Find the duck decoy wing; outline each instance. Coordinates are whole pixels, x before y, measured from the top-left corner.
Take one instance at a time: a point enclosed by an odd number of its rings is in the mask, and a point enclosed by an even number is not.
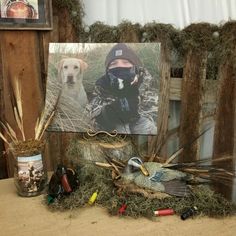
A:
[[[189,187],[186,183],[186,182],[182,180],[175,179],[173,180],[167,181],[163,181],[162,183],[164,187],[164,192],[170,195],[179,197],[183,197],[189,195],[191,192]]]

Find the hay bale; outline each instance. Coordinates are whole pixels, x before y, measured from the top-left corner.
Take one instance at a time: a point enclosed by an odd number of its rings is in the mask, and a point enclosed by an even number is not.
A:
[[[106,162],[105,157],[108,156],[118,160],[126,161],[132,156],[134,152],[134,148],[132,144],[131,140],[113,140],[111,139],[104,142],[103,140],[92,139],[85,139],[81,138],[83,139],[77,139],[76,141],[72,142],[69,148],[68,153],[69,158],[73,164],[74,165],[76,166],[85,161],[90,161],[94,162],[97,161],[102,162]]]

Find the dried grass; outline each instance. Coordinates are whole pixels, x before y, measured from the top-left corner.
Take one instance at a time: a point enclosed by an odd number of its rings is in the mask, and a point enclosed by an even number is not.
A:
[[[39,153],[39,152],[44,144],[44,141],[42,141],[45,132],[47,128],[51,122],[56,112],[56,108],[60,97],[60,92],[50,104],[50,106],[45,106],[40,116],[36,119],[34,131],[35,131],[35,135],[27,140],[26,141],[25,134],[24,120],[23,117],[24,116],[23,111],[22,86],[19,78],[15,78],[10,84],[9,82],[11,103],[15,120],[17,127],[20,131],[21,137],[17,136],[17,133],[6,120],[5,122],[0,121],[0,124],[3,128],[3,132],[0,132],[0,138],[9,145],[9,150],[16,154],[25,154],[27,153],[31,155],[35,153]]]
[[[98,190],[98,196],[95,204],[102,207],[106,208],[111,215],[117,215],[118,211],[122,204],[126,203],[127,207],[124,215],[133,217],[134,218],[143,217],[152,218],[154,210],[166,208],[173,208],[178,216],[187,208],[195,206],[198,208],[197,215],[213,217],[223,217],[232,215],[236,213],[236,206],[220,195],[215,193],[206,186],[199,186],[194,188],[192,194],[186,197],[181,198],[175,197],[168,197],[161,199],[156,198],[152,199],[137,193],[132,193],[125,191],[119,193],[113,183],[111,176],[111,172],[102,168],[98,168],[93,164],[86,164],[78,169],[80,183],[81,183],[78,190],[74,192],[69,196],[60,197],[47,207],[52,210],[57,211],[62,211],[74,209],[78,209],[88,206],[88,200],[93,193]]]

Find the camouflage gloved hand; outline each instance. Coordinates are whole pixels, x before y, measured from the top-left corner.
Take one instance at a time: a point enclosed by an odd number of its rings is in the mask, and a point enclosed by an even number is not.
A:
[[[107,120],[113,121],[117,123],[129,123],[132,118],[136,118],[139,116],[138,113],[138,99],[125,97],[120,97],[122,98],[117,98],[117,100],[113,103],[105,107],[104,111],[105,115],[108,119]]]

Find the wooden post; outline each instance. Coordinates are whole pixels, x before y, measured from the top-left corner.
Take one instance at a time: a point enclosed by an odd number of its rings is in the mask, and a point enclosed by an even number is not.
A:
[[[37,117],[40,113],[43,103],[43,99],[40,66],[38,36],[37,32],[31,31],[0,31],[0,40],[2,69],[3,87],[4,109],[4,118],[17,132],[18,137],[21,138],[21,136],[14,119],[13,112],[10,100],[10,82],[12,82],[16,79],[19,79],[22,86],[23,117],[25,137],[27,139],[34,137],[34,129]],[[10,176],[13,172],[12,171],[11,165],[9,165],[10,169]]]
[[[234,104],[234,143],[233,158],[233,170],[236,171],[236,101]],[[236,202],[236,177],[234,177],[232,185],[232,200],[235,204]],[[236,84],[234,87],[234,94],[236,94]]]
[[[73,26],[70,17],[70,12],[65,8],[59,8],[61,9],[55,8],[57,7],[53,5],[53,22],[54,27],[52,32],[52,36],[53,42],[76,42],[78,39],[78,35],[77,37],[78,32],[76,32],[76,30]]]
[[[157,131],[158,135],[152,138],[150,142],[151,148],[151,157],[148,161],[152,161],[155,156],[166,156],[167,159],[166,153],[163,152],[163,148],[167,137],[168,129],[169,104],[170,90],[170,63],[168,59],[168,51],[166,47],[162,44],[161,45],[161,63],[160,70],[161,76],[159,98],[158,112]]]
[[[233,61],[229,61],[220,67],[220,71],[219,73],[220,77],[218,95],[218,100],[216,116],[216,121],[214,139],[214,147],[213,158],[218,158],[224,155],[229,155],[233,157],[234,150],[235,146],[234,133],[236,124],[235,121],[235,115],[236,93],[236,85],[235,70],[233,65]],[[226,186],[219,183],[215,185],[217,191],[221,192],[227,198],[231,199],[233,179],[233,177]],[[231,161],[223,162],[219,163],[219,166],[222,168],[234,169],[233,160],[229,160]]]
[[[186,61],[184,69],[184,77],[182,83],[181,108],[180,136],[180,147],[184,146],[190,143],[199,135],[200,131],[200,124],[201,110],[203,99],[203,87],[206,77],[206,72],[207,52],[197,55],[191,50],[186,57]],[[199,142],[197,141],[190,145],[186,146],[181,157],[178,161],[185,162],[189,162],[198,159],[199,153]]]
[[[236,170],[236,101],[234,104],[234,143],[233,141],[234,145],[233,156],[234,164],[233,162],[234,166],[234,170]],[[236,85],[234,85],[234,94],[236,94]]]
[[[228,62],[220,68],[220,77],[218,95],[218,102],[217,107],[216,122],[214,142],[214,157],[224,154],[232,155],[234,147],[234,112],[236,100],[235,85],[236,78],[235,76],[235,72],[233,68],[232,62]]]

